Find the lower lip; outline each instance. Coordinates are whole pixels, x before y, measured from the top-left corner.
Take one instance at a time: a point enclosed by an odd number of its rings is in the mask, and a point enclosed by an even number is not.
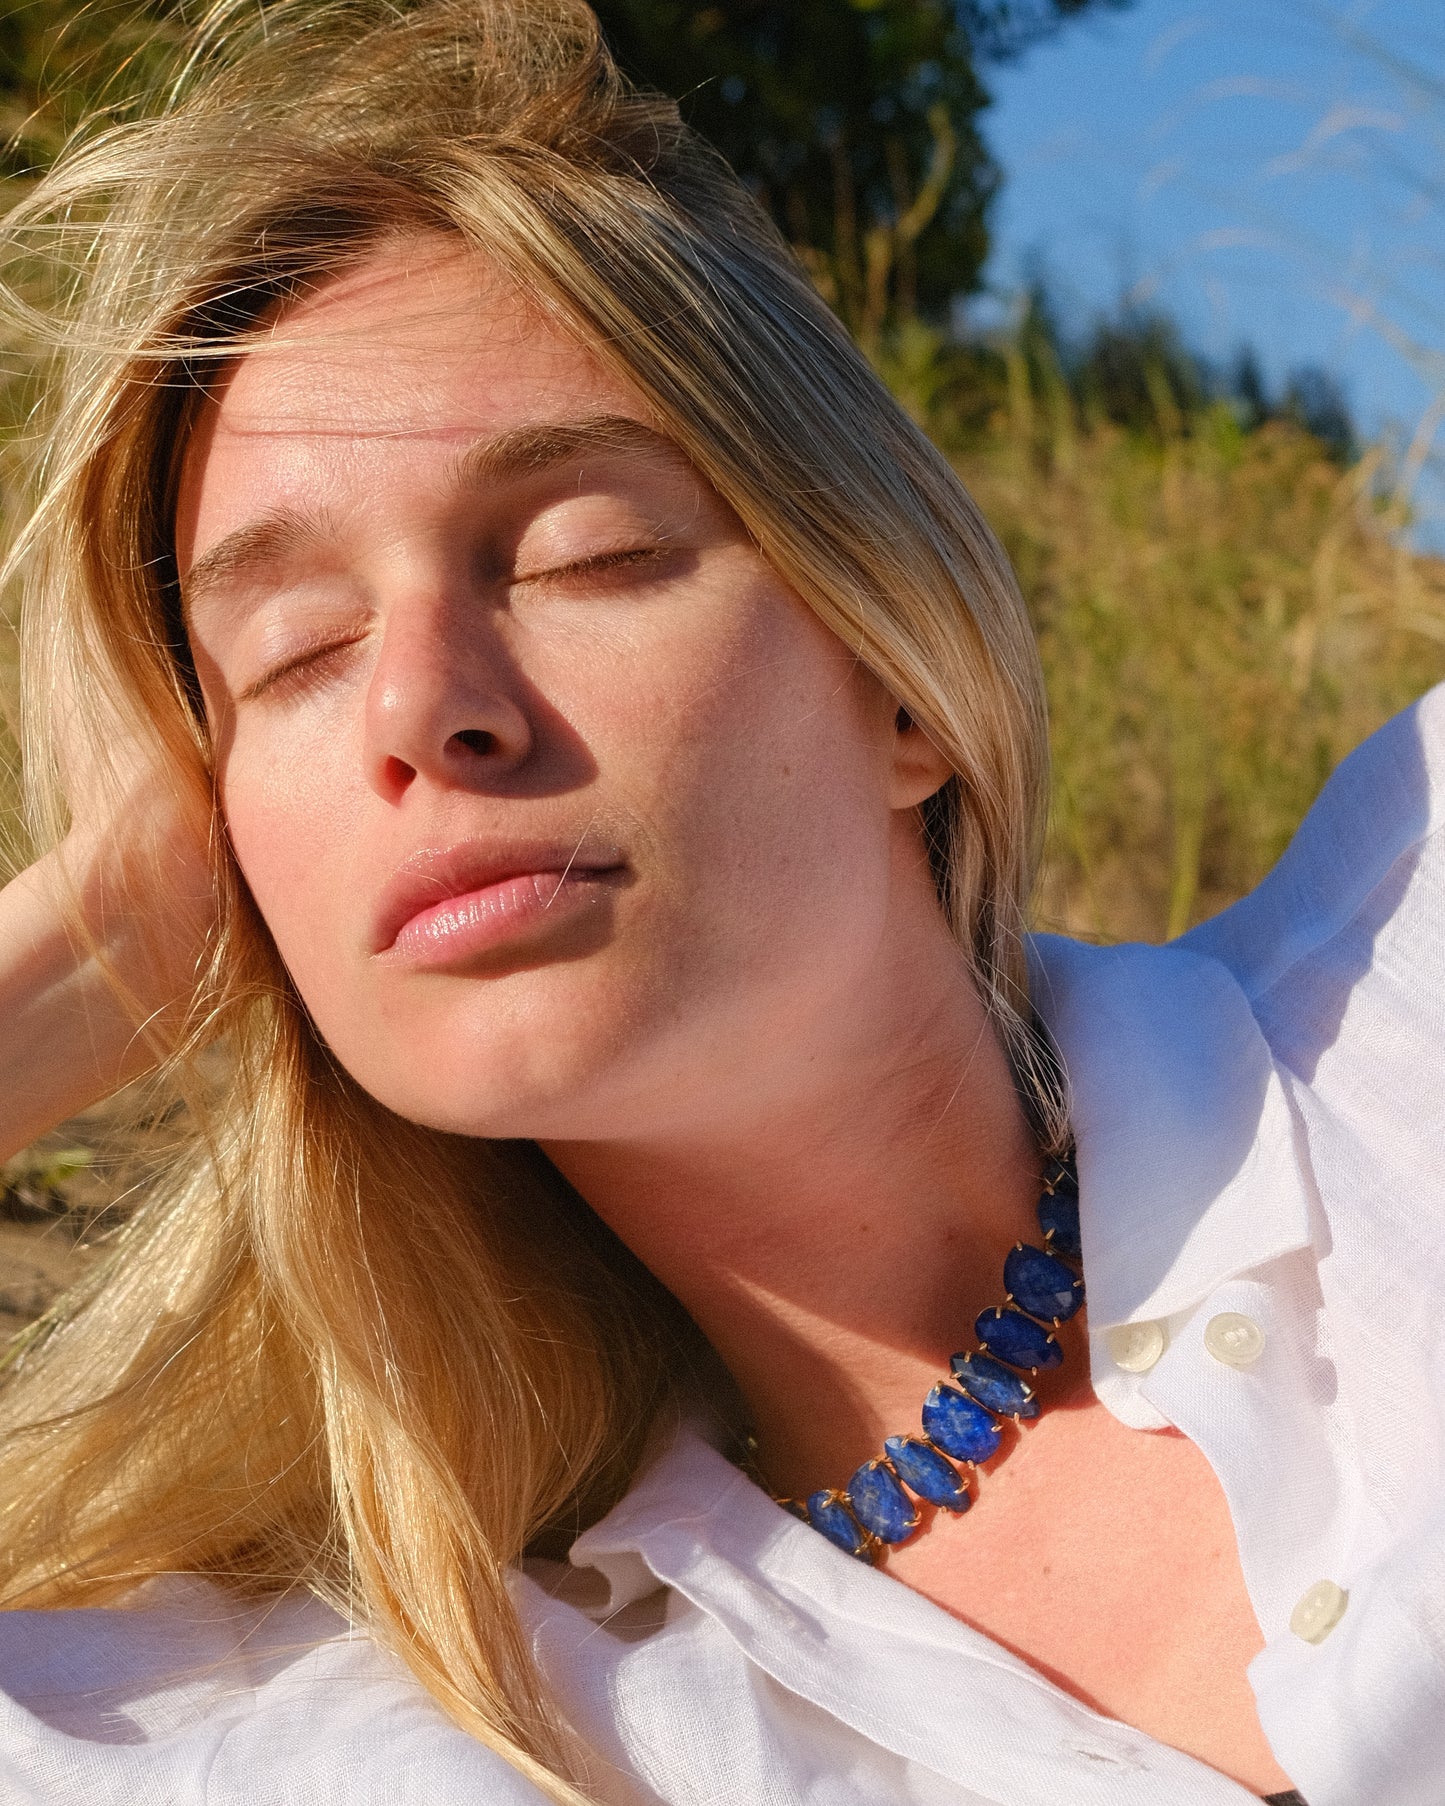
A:
[[[381,957],[416,968],[441,968],[472,960],[573,919],[579,910],[594,907],[602,891],[618,876],[620,868],[525,873],[447,900],[410,918]]]

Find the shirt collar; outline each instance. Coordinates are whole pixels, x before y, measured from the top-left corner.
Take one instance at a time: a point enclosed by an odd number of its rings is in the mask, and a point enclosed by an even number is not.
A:
[[[1050,935],[1031,942],[1034,1002],[1061,1055],[1069,1082],[1080,1181],[1083,1254],[1092,1329],[1162,1318],[1193,1308],[1224,1281],[1310,1243],[1310,1191],[1299,1148],[1300,1132],[1273,1059],[1238,981],[1221,962],[1178,945],[1095,947]]]
[[[569,1557],[574,1569],[601,1571],[609,1586],[587,1615],[594,1625],[660,1583],[713,1621],[752,1663],[791,1695],[807,1700],[872,1743],[944,1778],[970,1799],[996,1799],[1002,1775],[1017,1806],[1142,1806],[1163,1797],[1193,1806],[1243,1806],[1251,1797],[1223,1776],[1076,1701],[1018,1657],[923,1597],[843,1555],[816,1532],[787,1515],[685,1423],[608,1515],[578,1538]],[[715,1696],[708,1701],[724,1734],[752,1735],[749,1713],[766,1707],[737,1706],[736,1672],[724,1664],[713,1669]],[[689,1664],[698,1660],[685,1635],[670,1664],[691,1714],[699,1703],[687,1697]],[[684,1611],[672,1610],[667,1623],[685,1634]],[[967,1701],[967,1711],[949,1710],[952,1697]]]

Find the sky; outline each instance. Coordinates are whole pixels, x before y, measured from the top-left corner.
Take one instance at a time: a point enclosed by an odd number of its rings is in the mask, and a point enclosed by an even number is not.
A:
[[[1396,442],[1420,512],[1420,542],[1445,550],[1445,432],[1436,432],[1436,409],[1445,417],[1445,3],[1432,0],[1135,0],[1129,8],[1086,17],[988,78],[995,103],[984,119],[984,133],[1005,174],[981,314],[998,311],[1036,269],[1046,272],[1066,321],[1078,326],[1125,297],[1166,307],[1198,350],[1222,361],[1248,342],[1276,386],[1299,364],[1322,365],[1339,378],[1362,431]]]

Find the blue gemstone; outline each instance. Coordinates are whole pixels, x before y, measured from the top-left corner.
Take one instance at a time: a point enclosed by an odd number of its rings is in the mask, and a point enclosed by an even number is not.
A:
[[[1045,1192],[1038,1200],[1037,1213],[1040,1228],[1051,1249],[1077,1260],[1082,1258],[1078,1190],[1067,1191],[1061,1186],[1051,1194]]]
[[[918,1527],[918,1512],[890,1468],[876,1459],[863,1465],[854,1473],[845,1490],[845,1497],[855,1516],[863,1526],[882,1541],[890,1544],[902,1542]]]
[[[960,1514],[969,1508],[971,1497],[966,1485],[952,1464],[932,1446],[921,1439],[894,1436],[885,1439],[885,1452],[898,1475],[913,1492],[932,1503]]]
[[[929,1440],[955,1459],[977,1463],[988,1460],[997,1450],[1001,1439],[1000,1429],[988,1412],[958,1390],[939,1383],[929,1393],[922,1410],[922,1427]]]
[[[965,1391],[980,1404],[999,1415],[1032,1418],[1039,1414],[1038,1402],[1027,1383],[999,1362],[984,1354],[954,1354],[950,1363],[953,1374]]]
[[[1014,1301],[1030,1314],[1047,1321],[1066,1320],[1072,1317],[1083,1302],[1083,1284],[1060,1259],[1040,1249],[1020,1244],[1012,1249],[1005,1260],[1004,1285]]]
[[[988,1309],[978,1316],[975,1327],[978,1338],[990,1354],[1015,1367],[1032,1370],[1052,1368],[1059,1365],[1063,1357],[1062,1347],[1041,1324],[1017,1311]]]
[[[820,1490],[809,1496],[806,1503],[809,1520],[816,1530],[847,1553],[870,1562],[866,1537],[839,1494],[830,1490]]]

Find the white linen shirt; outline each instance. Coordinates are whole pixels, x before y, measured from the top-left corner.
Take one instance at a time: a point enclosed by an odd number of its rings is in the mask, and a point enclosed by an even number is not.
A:
[[[1441,1806],[1445,1799],[1445,1089],[1445,689],[1393,721],[1339,768],[1273,875],[1238,906],[1171,946],[1098,948],[1044,936],[1033,945],[1037,1004],[1063,1055],[1073,1091],[1094,1386],[1107,1407],[1141,1434],[1174,1424],[1199,1446],[1222,1482],[1265,1647],[1249,1670],[1267,1740],[1310,1806]],[[564,1564],[527,1564],[514,1592],[542,1668],[597,1760],[597,1797],[622,1806],[1240,1806],[1253,1796],[1212,1769],[1076,1702],[1001,1646],[788,1517],[698,1435],[682,1429]],[[450,1725],[397,1662],[310,1600],[241,1606],[197,1581],[154,1582],[123,1610],[0,1614],[0,1801],[164,1806],[535,1806],[541,1794],[489,1751]]]

